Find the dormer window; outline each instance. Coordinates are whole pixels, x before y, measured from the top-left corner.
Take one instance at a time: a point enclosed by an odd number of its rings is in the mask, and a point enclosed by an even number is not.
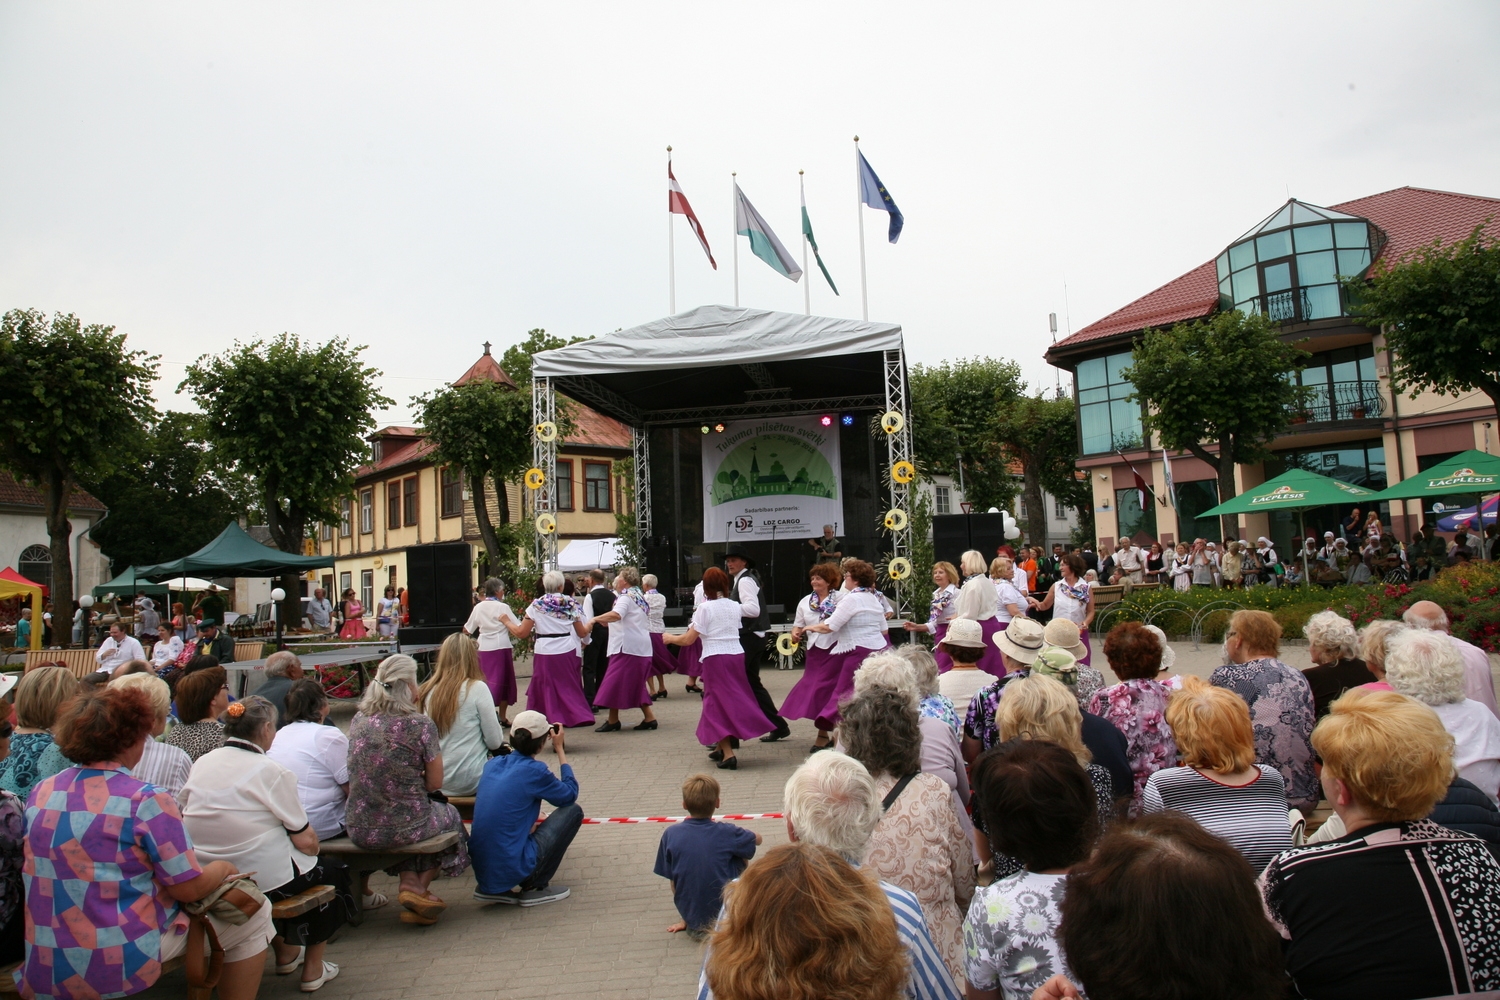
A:
[[[1379,229],[1364,219],[1292,200],[1225,250],[1217,261],[1221,308],[1264,313],[1274,321],[1284,323],[1312,321],[1349,315],[1347,301],[1339,282],[1340,278],[1363,276],[1384,240]]]

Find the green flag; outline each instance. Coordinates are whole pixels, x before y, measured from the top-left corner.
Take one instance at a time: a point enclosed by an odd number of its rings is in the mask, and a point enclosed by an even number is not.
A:
[[[805,203],[805,189],[802,193],[801,215],[802,223],[802,232],[813,252],[817,265],[836,296],[839,294],[836,286],[821,258]]]

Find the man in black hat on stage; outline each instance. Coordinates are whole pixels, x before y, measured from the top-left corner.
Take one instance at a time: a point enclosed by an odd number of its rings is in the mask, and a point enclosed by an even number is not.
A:
[[[741,605],[742,615],[739,636],[744,655],[747,678],[760,708],[776,729],[761,738],[761,742],[772,742],[790,737],[790,730],[786,720],[780,716],[774,702],[760,680],[759,673],[761,665],[765,658],[765,638],[769,625],[768,611],[761,600],[758,579],[753,571],[754,562],[747,557],[740,546],[731,544],[726,553],[724,563],[732,583],[729,597]]]

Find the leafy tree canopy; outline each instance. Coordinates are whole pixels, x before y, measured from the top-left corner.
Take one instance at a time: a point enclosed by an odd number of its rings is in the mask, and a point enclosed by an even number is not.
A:
[[[593,339],[592,337],[575,337],[568,340],[548,334],[545,329],[535,328],[528,331],[525,339],[506,348],[499,360],[501,367],[523,391],[527,391],[532,375],[532,357],[542,351],[550,350]]]
[[[1483,392],[1500,413],[1500,238],[1486,236],[1483,224],[1463,240],[1445,247],[1436,242],[1395,263],[1377,266],[1366,282],[1354,278],[1348,282],[1355,315],[1372,326],[1384,326],[1392,357],[1392,375],[1395,383],[1410,389],[1413,396],[1425,388],[1448,394]]]
[[[1065,506],[1075,509],[1088,527],[1085,537],[1092,537],[1092,493],[1088,478],[1079,476],[1076,464],[1078,453],[1075,406],[1072,398],[1034,394],[996,409],[996,435],[1010,453],[1022,464],[1024,484],[1028,493],[1028,513],[1027,540],[1039,544],[1046,535],[1046,512],[1041,490],[1051,494]]]
[[[923,470],[957,475],[961,460],[966,497],[980,510],[993,506],[1009,510],[1017,489],[1008,468],[1008,457],[995,428],[996,412],[1026,396],[1019,366],[1015,362],[986,358],[976,358],[930,366],[914,365],[909,380],[914,454]]]

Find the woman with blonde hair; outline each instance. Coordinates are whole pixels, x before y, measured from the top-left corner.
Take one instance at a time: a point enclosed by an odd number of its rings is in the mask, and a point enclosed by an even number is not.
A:
[[[907,951],[898,937],[892,907],[878,884],[829,849],[800,841],[775,847],[750,864],[740,879],[726,886],[725,916],[713,936],[705,968],[706,982],[716,1000],[820,1000],[845,997],[866,1000],[894,1000],[904,995],[908,977]]]
[[[994,585],[989,579],[982,575],[969,578],[961,588],[957,606],[957,617],[977,622],[980,627],[984,652],[977,663],[978,668],[998,678],[1005,676],[1006,668],[1003,656],[993,641],[993,637],[1004,630],[1009,621],[1003,623],[998,620]]]
[[[1003,624],[1007,624],[1016,617],[1024,616],[1028,606],[1026,595],[1016,587],[1013,580],[1014,570],[1014,562],[1010,557],[1001,555],[992,560],[989,569],[990,575],[996,594],[996,619]]]
[[[1227,543],[1221,565],[1221,574],[1222,584],[1225,589],[1234,589],[1239,586],[1242,574],[1242,565],[1241,546],[1238,541],[1232,540]]]
[[[72,764],[54,742],[52,729],[64,706],[83,691],[83,683],[65,666],[34,667],[25,673],[16,686],[14,698],[16,727],[10,741],[10,754],[0,764],[0,788],[16,795],[24,804],[31,789],[37,782],[58,773]]]
[[[1454,772],[1453,739],[1431,707],[1397,693],[1354,689],[1336,701],[1311,738],[1322,761],[1321,788],[1347,831],[1338,841],[1295,849],[1275,857],[1259,878],[1266,912],[1283,940],[1285,966],[1301,996],[1339,999],[1365,997],[1415,998],[1472,993],[1494,985],[1494,970],[1500,966],[1500,937],[1494,933],[1500,896],[1500,865],[1481,839],[1444,828],[1427,818],[1447,791]]]
[[[1500,722],[1485,704],[1466,696],[1464,664],[1460,654],[1445,634],[1430,629],[1407,629],[1390,639],[1386,653],[1386,680],[1394,691],[1411,697],[1431,707],[1455,742],[1454,760],[1459,776],[1477,785],[1493,803],[1500,795]]]
[[[941,650],[941,644],[948,628],[948,622],[957,616],[957,601],[962,580],[956,567],[950,562],[940,561],[933,564],[932,578],[935,588],[930,602],[929,617],[926,623],[906,622],[905,627],[907,631],[931,634],[937,651],[935,655],[941,674],[952,668],[952,660]]]
[[[1359,654],[1367,669],[1376,680],[1360,686],[1366,689],[1379,690],[1393,690],[1386,680],[1385,662],[1388,645],[1392,638],[1409,628],[1404,622],[1398,620],[1380,619],[1368,623],[1359,630]]]
[[[1190,675],[1182,677],[1182,688],[1173,694],[1165,712],[1183,764],[1158,770],[1148,779],[1143,800],[1143,812],[1181,811],[1240,851],[1256,872],[1264,868],[1274,856],[1293,847],[1282,776],[1274,767],[1255,763],[1254,733],[1248,706],[1237,694]]]
[[[505,740],[495,704],[480,666],[477,644],[462,632],[449,635],[440,647],[433,674],[419,687],[419,698],[423,711],[437,728],[444,765],[444,781],[441,790],[445,796],[469,796],[474,794],[491,751],[498,749]]]
[[[358,848],[377,850],[409,846],[452,830],[460,834],[457,844],[436,854],[417,854],[385,871],[400,878],[401,921],[424,926],[434,923],[447,904],[429,889],[438,872],[453,878],[467,870],[470,862],[464,825],[454,805],[432,800],[428,794],[444,787],[444,764],[438,727],[419,710],[416,662],[409,656],[397,654],[383,660],[361,701],[349,729],[349,797],[345,821],[349,838]]]

